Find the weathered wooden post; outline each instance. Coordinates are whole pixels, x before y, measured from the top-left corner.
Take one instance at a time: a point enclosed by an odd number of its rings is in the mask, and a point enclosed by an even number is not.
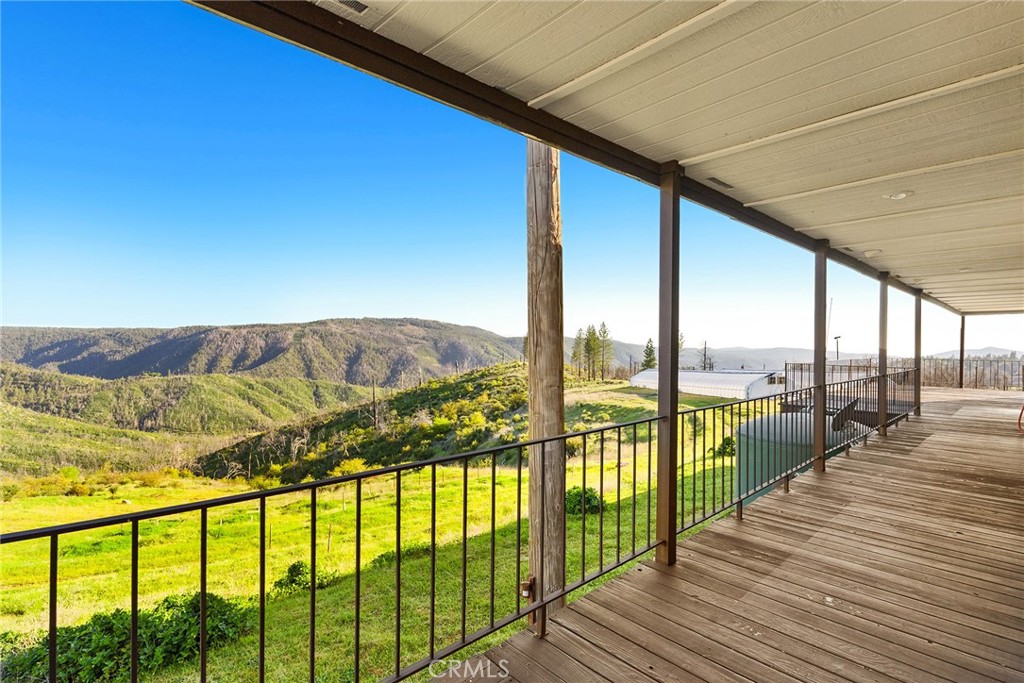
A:
[[[670,566],[676,562],[676,538],[678,458],[678,385],[680,205],[681,169],[677,163],[671,162],[661,167],[659,267],[659,335],[658,358],[658,405],[657,482],[656,537],[659,544],[656,549],[656,561]]]
[[[826,240],[818,240],[815,250],[814,319],[814,334],[813,367],[814,385],[813,394],[814,398],[813,409],[813,469],[818,472],[825,472],[826,432],[826,355],[827,333],[826,307],[827,297],[827,252],[829,244]]]
[[[564,435],[564,354],[562,272],[562,226],[560,210],[559,151],[529,138],[527,145],[528,368],[528,403],[529,439],[534,440]],[[530,589],[532,601],[536,601],[564,587],[565,537],[564,533],[565,475],[564,441],[558,440],[529,447],[529,570],[533,584]],[[536,610],[530,620],[536,635],[543,636],[546,631],[546,615],[564,605],[564,597]]]

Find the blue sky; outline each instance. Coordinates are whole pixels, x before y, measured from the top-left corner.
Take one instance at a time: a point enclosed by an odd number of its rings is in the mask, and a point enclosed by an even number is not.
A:
[[[301,321],[333,317],[412,316],[475,325],[507,335],[521,335],[526,327],[525,256],[525,142],[520,136],[180,2],[2,3],[2,97],[3,324],[7,325],[136,326]],[[689,346],[811,346],[811,254],[685,202],[682,226],[682,328]],[[657,328],[657,190],[565,154],[562,158],[566,332],[604,320],[618,339],[643,343]],[[877,284],[834,264],[830,267],[831,337],[840,333],[842,350],[869,351],[877,345]],[[968,346],[1012,346],[1024,337],[1023,316],[968,319]],[[925,317],[925,353],[956,348],[959,319],[929,305]],[[895,291],[890,296],[890,350],[910,353],[913,300]]]

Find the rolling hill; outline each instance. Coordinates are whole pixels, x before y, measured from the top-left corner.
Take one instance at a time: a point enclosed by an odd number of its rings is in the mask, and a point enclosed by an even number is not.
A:
[[[0,360],[37,368],[108,379],[114,379],[150,373],[163,375],[242,374],[266,378],[292,377],[362,385],[409,386],[418,383],[421,374],[428,378],[517,358],[522,350],[511,341],[482,329],[416,319],[338,319],[299,324],[255,325],[209,327],[96,329],[5,327],[0,352]]]
[[[28,368],[12,364],[0,364],[0,400],[36,412],[112,428],[199,434],[242,434],[257,431],[363,401],[371,396],[366,387],[297,378],[257,378],[244,375],[144,376],[113,380],[106,380]]]
[[[373,384],[402,388],[418,385],[419,381],[522,358],[522,337],[504,337],[479,328],[427,320],[362,318],[358,319],[335,319],[304,323],[158,329],[150,328],[73,328],[5,327],[0,345],[0,360],[35,368],[106,379],[116,379],[152,373],[162,375],[242,374],[262,378],[299,378],[369,386]],[[642,358],[643,346],[614,341],[614,364],[624,367]],[[566,361],[573,339],[566,338]]]

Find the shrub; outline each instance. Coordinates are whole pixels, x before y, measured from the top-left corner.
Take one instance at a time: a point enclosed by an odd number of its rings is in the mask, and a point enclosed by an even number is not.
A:
[[[311,583],[311,573],[309,564],[304,561],[296,561],[287,568],[285,575],[275,581],[273,588],[276,593],[283,594],[309,590]],[[325,571],[318,571],[316,584],[318,589],[325,588],[338,582],[340,575],[337,571]]]
[[[72,683],[87,681],[98,683],[118,683],[129,680],[131,614],[124,609],[112,612],[95,614],[82,625],[58,628],[58,683]],[[152,610],[139,611],[139,632],[140,666],[145,674],[168,666],[192,661],[198,658],[200,594],[168,596]],[[256,608],[207,593],[207,646],[215,646],[238,638],[252,627]],[[6,682],[19,683],[46,680],[48,655],[47,640],[45,636],[26,647],[13,646],[13,651],[4,658],[2,665]]]
[[[714,457],[719,458],[731,457],[735,456],[735,440],[730,436],[725,436],[717,448],[713,447],[708,449],[708,453]]]
[[[588,512],[600,512],[602,509],[602,502],[596,490],[590,487],[585,490],[578,486],[569,489],[566,493],[565,509],[567,514],[581,515],[584,509]]]
[[[0,484],[0,499],[4,502],[10,502],[18,493],[21,487],[16,483],[9,482]]]

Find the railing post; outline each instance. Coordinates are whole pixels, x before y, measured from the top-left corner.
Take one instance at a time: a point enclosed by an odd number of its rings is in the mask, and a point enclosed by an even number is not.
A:
[[[915,296],[915,329],[914,356],[914,392],[913,399],[914,405],[913,412],[915,416],[921,415],[922,376],[922,302],[921,293],[917,292]]]
[[[888,399],[887,372],[888,361],[887,356],[888,291],[889,272],[879,272],[879,359],[877,405],[878,413],[878,431],[883,436],[887,435],[888,408],[887,403]]]
[[[658,405],[659,420],[658,429],[657,462],[656,561],[670,566],[676,562],[676,547],[678,428],[678,414],[679,250],[681,169],[676,162],[663,164],[661,171],[660,196],[659,286]]]
[[[827,332],[826,328],[827,284],[827,260],[828,240],[818,240],[815,251],[814,316],[814,382],[813,423],[813,471],[825,472],[826,433],[825,429],[826,417],[826,354]]]
[[[958,388],[963,389],[964,387],[965,352],[965,323],[966,317],[961,315],[959,354]]]

